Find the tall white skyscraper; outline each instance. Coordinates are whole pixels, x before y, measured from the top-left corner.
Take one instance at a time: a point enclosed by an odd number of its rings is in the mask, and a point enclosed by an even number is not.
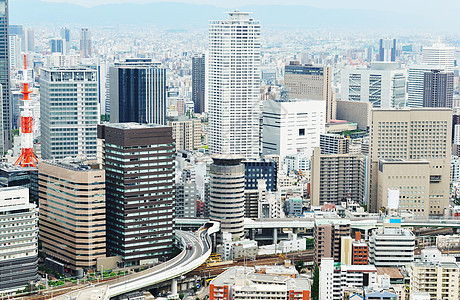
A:
[[[437,43],[430,47],[423,47],[422,52],[422,59],[423,63],[429,66],[437,66],[442,67],[449,72],[453,72],[454,68],[455,51],[455,47],[449,47],[441,43]]]
[[[259,118],[260,56],[260,24],[249,17],[250,13],[235,11],[229,13],[229,19],[225,20],[211,21],[209,27],[209,53],[207,61],[208,66],[207,85],[209,120],[209,149],[212,154],[237,154],[249,158],[256,158],[259,154]]]

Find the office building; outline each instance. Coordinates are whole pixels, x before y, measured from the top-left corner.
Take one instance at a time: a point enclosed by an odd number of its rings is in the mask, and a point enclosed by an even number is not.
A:
[[[395,62],[396,60],[396,39],[392,39],[387,38],[383,39],[379,39],[379,57],[378,61],[385,62]]]
[[[1,99],[2,101],[0,106],[2,109],[0,121],[1,126],[0,130],[3,134],[0,135],[0,153],[3,153],[11,148],[11,141],[10,98],[10,71],[9,64],[10,58],[9,41],[8,0],[0,0],[0,62],[1,60],[0,69],[0,82],[2,95]]]
[[[152,123],[157,124],[166,124],[166,70],[160,66],[160,63],[154,62],[150,59],[137,58],[133,59],[127,59],[123,62],[115,63],[115,65],[109,68],[110,108],[110,123],[121,123],[132,122],[144,124],[148,124]]]
[[[38,204],[38,169],[31,167],[22,167],[7,163],[0,163],[0,188],[7,187],[21,187],[29,189],[29,202]]]
[[[414,261],[415,239],[415,235],[408,229],[404,229],[399,226],[391,227],[385,227],[373,230],[369,238],[369,264],[374,265],[377,267],[400,267],[409,265]]]
[[[15,71],[16,71],[23,68],[23,60],[21,44],[21,39],[19,36],[15,35],[10,35],[9,38],[9,47],[10,51],[9,64],[10,70]]]
[[[97,72],[88,68],[80,67],[73,68],[45,68],[41,69],[40,83],[40,92],[41,96],[40,103],[41,136],[42,140],[41,155],[43,159],[62,159],[68,157],[79,157],[96,158],[96,127],[99,120],[98,105],[98,91]]]
[[[450,257],[442,256],[440,251],[436,248],[426,248],[422,250],[422,257],[426,251],[434,252],[434,254],[430,253],[430,257],[427,259],[423,259],[423,256],[421,262],[415,262],[408,268],[410,276],[410,291],[416,293],[429,293],[429,299],[437,299],[456,300],[460,298],[460,264],[456,262],[454,257]]]
[[[259,131],[259,122],[260,107],[259,103],[260,75],[260,27],[259,22],[250,17],[250,13],[235,11],[229,13],[229,18],[225,20],[211,21],[209,27],[209,46],[207,62],[207,81],[206,88],[209,118],[209,150],[211,154],[229,154],[240,155],[246,158],[258,158],[260,150]]]
[[[425,73],[429,73],[434,69],[441,71],[446,70],[439,66],[419,65],[415,65],[408,68],[408,72],[407,95],[408,93],[407,103],[407,107],[415,108],[419,108],[423,107],[425,77]]]
[[[183,150],[187,150],[191,151],[196,150],[201,148],[201,142],[202,130],[201,119],[195,118],[191,119],[182,115],[181,117],[172,118],[167,121],[167,126],[172,127],[172,132],[173,138],[175,142],[176,147],[176,151]]]
[[[415,216],[424,217],[429,217],[430,211],[430,203],[429,199],[430,191],[430,183],[433,179],[430,176],[430,161],[419,159],[414,160],[394,159],[380,159],[377,181],[378,181],[377,207],[381,209],[386,209],[389,205],[389,198],[392,192],[395,191],[399,202],[396,206],[391,209],[412,212]]]
[[[205,71],[206,67],[205,60],[205,54],[196,54],[192,56],[192,100],[194,104],[194,112],[200,114],[205,111],[205,90],[206,80]]]
[[[61,40],[62,38],[65,42],[66,50],[67,54],[70,50],[70,46],[71,42],[70,37],[70,29],[65,27],[64,27],[62,28],[61,28],[60,32]]]
[[[35,204],[29,203],[29,192],[27,188],[17,187],[9,187],[7,188],[0,188],[0,237],[1,243],[0,268],[0,291],[9,291],[29,286],[31,282],[35,283],[39,278],[37,274],[38,268],[38,210]]]
[[[34,30],[30,28],[24,28],[24,44],[23,48],[25,52],[35,52],[35,39]]]
[[[55,39],[51,39],[50,42],[51,53],[60,53],[64,55],[67,53],[66,48],[66,43],[64,39],[60,39],[54,38]]]
[[[323,205],[326,203],[332,203],[339,205],[343,202],[352,201],[356,203],[362,204],[364,199],[366,172],[366,160],[364,155],[358,154],[322,154],[320,148],[315,148],[312,158],[311,177],[311,201],[312,205]]]
[[[319,147],[320,143],[320,134],[325,133],[325,128],[326,118],[324,101],[318,100],[294,100],[290,101],[276,100],[268,100],[263,103],[262,148],[263,155],[279,155],[280,159],[288,155],[294,155],[298,152],[305,152],[307,156],[311,156],[314,147]]]
[[[174,221],[174,155],[175,151],[172,136],[171,127],[153,124],[118,123],[98,126],[98,159],[105,166],[106,174],[107,232],[107,254],[113,256],[120,255],[126,266],[150,264],[158,262],[159,258],[171,256],[173,245]]]
[[[420,109],[382,110],[372,110],[372,123],[370,133],[370,161],[369,208],[371,212],[377,212],[380,208],[377,200],[378,196],[378,169],[379,159],[427,160],[430,164],[430,174],[417,174],[417,176],[429,176],[430,184],[429,194],[423,199],[416,199],[422,201],[429,201],[429,215],[443,215],[445,207],[449,206],[451,148],[452,110],[444,108],[424,108]]]
[[[339,100],[335,102],[336,106],[336,118],[339,120],[346,120],[350,122],[357,123],[357,128],[360,130],[367,131],[370,126],[370,117],[372,106],[369,102],[346,101]]]
[[[221,233],[226,232],[231,233],[234,240],[238,240],[244,237],[244,205],[245,169],[240,157],[227,155],[213,156],[213,162],[210,167],[210,200],[209,204],[211,220],[220,222]],[[222,241],[222,234],[218,234],[218,241]]]
[[[106,257],[106,212],[105,189],[105,172],[97,163],[89,163],[78,160],[63,160],[59,161],[39,161],[39,179],[40,239],[47,258],[59,263],[76,276],[82,276],[84,271],[90,269],[96,269],[97,259]]]
[[[440,67],[444,69],[445,71],[450,72],[454,72],[455,51],[455,47],[449,47],[439,42],[430,47],[423,47],[422,52],[422,60],[423,64],[430,66]]]
[[[79,55],[73,54],[62,55],[61,53],[53,53],[50,55],[46,56],[45,61],[45,66],[51,68],[60,68],[64,67],[66,68],[75,67],[79,65],[80,63],[80,59]]]
[[[405,70],[399,69],[395,62],[373,62],[369,68],[363,69],[346,69],[342,70],[342,100],[368,102],[372,104],[374,108],[381,108],[404,107],[406,94],[406,74]]]
[[[351,139],[339,134],[321,134],[320,137],[320,142],[321,154],[345,154],[349,153],[349,148],[351,140]]]
[[[262,160],[246,161],[243,162],[245,169],[245,190],[255,190],[259,188],[258,184],[261,179],[265,180],[266,186],[262,187],[268,191],[273,192],[277,190],[277,175],[278,173],[276,161],[267,159]]]
[[[176,184],[175,209],[175,217],[178,218],[192,218],[192,219],[197,217],[197,190],[195,182],[187,181],[183,183]]]
[[[366,242],[364,242],[361,238],[361,232],[357,231],[355,234],[355,240],[352,244],[352,265],[366,265],[368,264],[369,252],[369,248]]]
[[[335,119],[333,105],[332,101],[333,97],[331,88],[332,76],[332,67],[317,66],[309,65],[302,65],[295,61],[289,63],[289,65],[285,66],[285,72],[284,83],[288,91],[289,99],[304,99],[321,100],[325,101],[326,109],[326,121],[328,124],[331,119]]]
[[[424,73],[424,82],[423,103],[423,107],[443,107],[452,108],[453,97],[454,81],[454,76],[453,72],[447,72],[435,69],[428,72]]]
[[[91,32],[86,28],[82,28],[80,34],[80,57],[83,58],[88,58],[92,56],[92,45]]]
[[[341,238],[344,237],[350,236],[351,230],[350,224],[350,220],[340,219],[328,219],[330,220],[322,219],[315,220],[314,235],[314,261],[316,265],[320,264],[322,258],[332,258],[336,262],[340,262],[341,254]]]
[[[280,300],[310,300],[310,285],[308,279],[295,278],[282,274],[268,274],[262,271],[258,271],[251,267],[234,267],[227,270],[212,280],[209,286],[209,300],[227,300],[231,299],[236,300],[249,299]]]

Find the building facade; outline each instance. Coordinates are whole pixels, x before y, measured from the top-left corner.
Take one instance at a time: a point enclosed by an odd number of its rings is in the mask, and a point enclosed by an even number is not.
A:
[[[333,98],[331,87],[332,77],[332,67],[307,65],[302,65],[297,62],[290,62],[290,64],[285,67],[285,72],[284,83],[287,89],[288,93],[290,99],[304,99],[321,100],[325,101],[326,109],[326,121],[328,124],[330,120],[335,118],[334,113],[332,100]]]
[[[424,73],[424,80],[423,103],[423,107],[443,107],[452,108],[453,97],[454,83],[454,76],[453,72],[447,72],[435,69],[434,69],[429,72]]]
[[[166,124],[166,69],[162,68],[160,63],[154,62],[150,59],[137,58],[133,59],[127,59],[123,62],[115,63],[115,65],[109,68],[110,110],[110,123],[121,123],[132,122],[144,124]]]
[[[1,251],[0,260],[0,291],[12,290],[22,288],[29,286],[31,282],[35,283],[39,278],[37,274],[38,268],[38,210],[35,204],[29,203],[29,192],[27,188],[19,187],[10,187],[6,188],[0,188],[0,246]]]
[[[211,220],[220,222],[221,232],[227,232],[231,233],[234,240],[238,240],[244,237],[244,207],[245,169],[240,157],[223,155],[213,157],[213,162],[210,167],[210,200],[209,207]],[[218,237],[218,241],[222,240],[221,233]]]
[[[173,138],[175,142],[176,147],[176,151],[183,150],[187,150],[191,151],[196,150],[201,148],[201,142],[202,130],[201,119],[194,118],[192,119],[185,117],[177,117],[167,121],[167,126],[172,127],[172,132]]]
[[[336,134],[321,134],[320,137],[320,142],[321,154],[345,154],[349,153],[349,148],[351,140],[348,138],[342,135]]]
[[[425,73],[431,72],[431,70],[436,69],[442,71],[446,70],[440,66],[418,65],[413,65],[408,68],[407,97],[407,107],[415,108],[419,108],[423,107],[424,99],[424,93]]]
[[[351,230],[350,221],[348,220],[335,219],[337,220],[316,220],[314,230],[314,261],[316,265],[320,264],[322,258],[332,258],[336,262],[340,262],[341,256],[341,238],[350,236]]]
[[[377,60],[384,62],[395,62],[396,60],[396,39],[384,38],[386,39],[380,39],[379,42],[379,59]]]
[[[266,100],[263,106],[262,151],[263,155],[279,155],[281,159],[288,155],[294,155],[298,152],[305,152],[307,156],[311,156],[314,147],[320,146],[320,134],[325,133],[326,114],[325,113],[325,102],[320,100],[311,100],[307,101],[299,100],[290,101],[274,100]]]
[[[68,157],[96,158],[96,137],[97,123],[99,122],[98,103],[98,91],[97,72],[88,68],[78,67],[73,68],[45,68],[41,70],[40,83],[40,113],[42,146],[41,150],[43,159],[62,159]]]
[[[260,56],[260,23],[251,18],[249,13],[236,11],[229,13],[229,19],[209,22],[209,43],[207,73],[207,92],[209,120],[209,149],[211,154],[230,154],[241,155],[246,158],[257,158],[259,154],[259,122]]]
[[[174,227],[174,161],[173,157],[175,152],[172,136],[171,127],[151,124],[119,123],[98,126],[98,133],[99,161],[105,166],[106,174],[107,236],[107,246],[108,254],[121,256],[126,266],[150,264],[157,262],[161,258],[172,254]]]
[[[422,52],[422,61],[425,65],[432,66],[439,66],[449,72],[454,72],[455,51],[455,47],[450,47],[438,42],[433,45],[434,46],[423,47]]]
[[[92,56],[92,44],[91,33],[88,28],[82,28],[80,34],[80,57],[83,58],[88,58]]]
[[[205,54],[196,54],[192,56],[192,100],[194,104],[194,113],[201,113],[205,112],[205,93],[206,79],[205,72],[206,68],[205,59]]]
[[[311,179],[311,201],[312,205],[322,205],[326,203],[332,203],[339,205],[343,202],[350,200],[356,203],[362,204],[364,200],[366,173],[366,160],[364,155],[358,154],[321,154],[321,148],[315,148],[312,158]]]
[[[342,72],[342,100],[368,102],[372,104],[374,108],[381,108],[404,107],[406,94],[406,74],[404,70],[398,69],[396,63],[390,62],[373,62],[370,68],[362,69],[344,69]]]
[[[429,194],[422,201],[429,201],[429,215],[443,215],[445,207],[449,206],[451,148],[452,134],[452,110],[444,108],[425,108],[420,109],[380,110],[372,110],[372,123],[370,133],[370,161],[369,208],[371,212],[377,212],[379,208],[378,203],[378,169],[379,159],[427,160],[430,164],[430,173],[422,175],[429,176],[430,184]]]
[[[244,161],[243,163],[245,167],[245,189],[250,190],[258,189],[259,180],[264,179],[267,186],[261,187],[267,190],[273,192],[277,190],[277,175],[278,171],[277,168],[277,164],[274,160],[264,159],[265,160],[248,161]]]
[[[97,259],[106,257],[106,217],[105,184],[105,171],[97,164],[74,160],[63,160],[59,161],[39,161],[39,183],[40,237],[46,257],[62,264],[75,275],[82,276],[85,269],[96,269]]]
[[[8,5],[9,0],[1,0],[0,3],[0,62],[1,60],[0,70],[1,100],[1,105],[2,111],[0,115],[1,132],[0,139],[1,153],[10,149],[12,144],[11,136],[10,105],[10,79],[9,58],[10,54],[9,45],[9,28]]]

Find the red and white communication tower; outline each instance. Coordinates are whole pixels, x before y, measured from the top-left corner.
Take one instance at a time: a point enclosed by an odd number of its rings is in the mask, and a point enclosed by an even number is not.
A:
[[[31,100],[29,96],[33,92],[29,88],[29,84],[27,76],[27,58],[24,54],[24,69],[23,88],[21,92],[23,95],[21,111],[21,128],[20,132],[21,144],[21,154],[15,163],[15,165],[18,165],[22,167],[37,167],[38,160],[33,151],[33,109],[31,105]]]

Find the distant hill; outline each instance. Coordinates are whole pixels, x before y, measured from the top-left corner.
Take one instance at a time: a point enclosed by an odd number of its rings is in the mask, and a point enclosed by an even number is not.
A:
[[[73,24],[98,25],[133,24],[137,25],[150,24],[168,28],[174,28],[207,27],[209,19],[220,19],[225,18],[225,9],[208,5],[200,5],[166,2],[160,2],[145,4],[115,4],[94,6],[89,8],[69,3],[58,3],[35,0],[10,0],[10,24],[23,24],[30,25],[51,23],[56,24]],[[393,29],[433,29],[433,23],[429,24],[417,17],[393,14],[387,12],[358,10],[322,9],[306,6],[260,5],[254,5],[245,7],[238,7],[240,11],[252,11],[255,19],[260,20],[264,27],[310,27],[333,28]],[[459,22],[458,18],[454,20],[446,20],[446,27],[438,23],[435,29],[453,27]]]

